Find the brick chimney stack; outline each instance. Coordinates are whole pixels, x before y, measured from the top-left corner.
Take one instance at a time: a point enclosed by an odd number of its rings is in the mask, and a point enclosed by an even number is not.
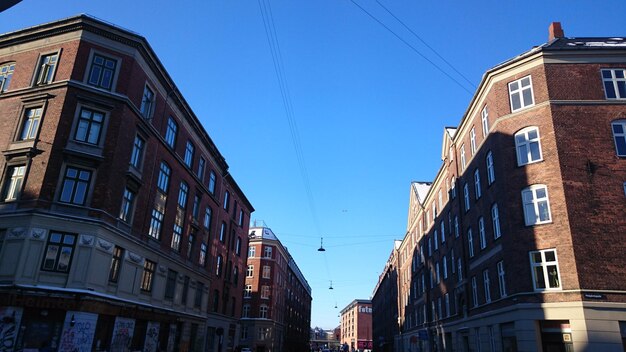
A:
[[[564,32],[561,26],[561,22],[552,22],[550,26],[549,27],[549,40],[547,41],[551,41],[556,38],[563,38],[564,36]]]

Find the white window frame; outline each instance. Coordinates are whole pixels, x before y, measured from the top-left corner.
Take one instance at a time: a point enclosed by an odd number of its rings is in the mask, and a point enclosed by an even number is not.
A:
[[[262,278],[269,279],[271,278],[271,267],[268,265],[264,265],[262,271]]]
[[[498,279],[499,285],[500,296],[502,297],[506,297],[507,295],[506,290],[505,271],[503,261],[499,261],[497,264]]]
[[[474,173],[474,177],[475,195],[476,199],[479,199],[482,195],[482,193],[480,181],[480,172],[478,168],[476,168]]]
[[[626,119],[612,121],[611,126],[615,146],[616,150],[617,157],[626,157]],[[615,129],[621,129],[621,132]]]
[[[10,83],[12,79],[12,76],[15,70],[16,63],[14,62],[6,62],[1,64],[0,65],[0,93],[7,91],[10,86]]]
[[[472,230],[470,227],[467,232],[468,242],[468,253],[470,258],[474,257],[474,253],[473,236]]]
[[[54,79],[57,67],[59,62],[60,51],[41,54],[38,60],[38,65],[35,72],[32,85],[34,86],[39,85],[44,85],[52,83]],[[53,60],[48,60],[44,62],[47,58]]]
[[[256,246],[250,244],[248,254],[248,258],[254,258],[256,255]]]
[[[3,195],[3,201],[7,202],[12,201],[18,200],[22,192],[26,175],[26,164],[20,164],[18,165],[11,165],[7,168],[7,172],[4,190]]]
[[[246,277],[250,278],[254,277],[254,265],[247,265],[246,273]]]
[[[492,224],[493,228],[494,240],[500,238],[501,236],[501,231],[499,217],[499,211],[497,203],[494,203],[491,208]]]
[[[476,307],[478,306],[478,302],[477,285],[476,278],[474,275],[471,279],[472,293],[472,298],[473,306]]]
[[[470,202],[470,198],[468,185],[469,184],[465,183],[463,188],[464,194],[464,203],[465,207],[464,211],[467,212],[469,211],[471,206]]]
[[[269,299],[270,297],[270,286],[266,285],[262,285],[261,288],[261,299]]]
[[[110,55],[95,51],[91,51],[88,63],[88,67],[85,71],[85,76],[84,81],[86,84],[96,88],[114,92],[117,84],[118,76],[120,71],[122,59],[115,57]],[[93,67],[94,65],[94,59],[96,55],[106,60],[115,61],[115,66],[111,69],[110,67],[106,67],[105,70],[113,70],[111,78],[110,86],[104,86],[102,83],[103,75],[102,77],[102,71],[96,83],[90,81]]]
[[[532,185],[521,191],[524,216],[526,226],[530,226],[548,223],[552,222],[550,207],[548,190],[546,185],[540,184]],[[541,220],[541,210],[547,210],[547,219]],[[539,198],[538,192],[542,191],[545,195]]]
[[[532,77],[529,75],[509,83],[508,86],[510,102],[511,111],[512,113],[518,111],[531,107],[535,105],[534,96],[533,86],[532,81]],[[520,108],[514,108],[514,96],[515,100],[519,100]],[[525,96],[526,91],[530,91],[530,96]],[[516,84],[517,88],[513,88]],[[530,99],[530,102],[525,100]]]
[[[606,99],[611,100],[617,100],[626,99],[626,94],[622,95],[621,96],[619,87],[622,86],[626,92],[626,69],[601,69],[601,75]],[[616,97],[609,97],[607,89],[607,85],[612,85]],[[617,72],[621,70],[621,77],[617,77]],[[611,77],[605,77],[605,73],[609,73]]]
[[[483,270],[483,281],[484,287],[485,303],[490,303],[491,301],[490,284],[489,273],[488,269],[484,269],[486,270]]]
[[[486,237],[485,230],[484,217],[480,216],[478,222],[479,234],[479,238],[480,246],[481,250],[486,248]]]
[[[464,144],[462,144],[460,150],[461,166],[461,170],[462,172],[465,170],[466,166],[466,162],[465,149]]]
[[[262,257],[270,259],[272,258],[272,254],[273,250],[271,246],[265,246],[264,249],[264,256]]]
[[[539,132],[539,128],[535,126],[529,126],[517,132],[514,137],[515,141],[517,161],[518,166],[521,166],[543,161],[541,142],[541,136]],[[538,156],[533,160],[532,149],[532,145],[536,145],[538,152]],[[532,138],[528,135],[533,132],[536,132],[536,137]],[[525,163],[522,159],[522,155],[525,155],[526,159]],[[520,137],[524,139],[520,141]]]
[[[147,84],[144,87],[144,91],[142,95],[140,106],[140,112],[143,117],[147,119],[151,117],[155,107],[156,95],[153,89]]]
[[[560,277],[560,272],[558,262],[558,258],[556,249],[552,248],[553,249],[547,249],[529,252],[531,269],[533,282],[533,286],[535,291],[554,291],[562,289],[562,285]],[[537,277],[536,268],[541,268],[543,279],[546,286],[545,288],[537,287]],[[555,275],[557,276],[556,280],[558,287],[550,287],[550,283],[549,279],[550,275],[554,276]],[[553,252],[554,256],[554,261],[546,261],[546,253]],[[532,255],[538,253],[541,255],[541,262],[539,263],[535,262]],[[548,267],[555,267],[555,272],[549,273],[548,271]]]
[[[488,185],[494,184],[495,180],[495,172],[494,168],[493,155],[492,151],[489,151],[486,156],[486,163],[487,175]]]
[[[448,277],[447,262],[447,258],[444,254],[442,261],[443,279],[447,279]]]
[[[470,145],[471,155],[473,155],[475,154],[477,149],[476,142],[476,138],[475,127],[473,126],[470,131]]]
[[[481,112],[481,119],[483,136],[485,139],[489,133],[489,128],[488,113],[488,109],[486,104]]]

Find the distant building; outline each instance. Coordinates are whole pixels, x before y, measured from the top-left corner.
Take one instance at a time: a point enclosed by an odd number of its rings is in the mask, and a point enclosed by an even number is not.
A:
[[[275,352],[299,352],[309,351],[309,339],[311,316],[311,288],[290,254],[271,230],[266,227],[251,227],[249,231],[249,244],[241,324],[242,328],[241,339],[241,346],[252,348],[256,352],[268,351]]]
[[[626,40],[622,38],[566,38],[559,23],[550,26],[549,41],[487,71],[458,127],[444,129],[441,158],[443,163],[432,183],[420,191],[412,183],[407,232],[397,253],[399,331],[396,337],[396,351],[470,350],[475,351],[568,351],[572,350],[619,351],[626,347],[626,240],[626,88]]]
[[[340,345],[347,344],[351,351],[357,351],[362,352],[366,350],[372,350],[373,343],[372,340],[373,336],[372,327],[372,303],[370,300],[356,299],[340,311],[340,322],[341,334]]]
[[[398,334],[398,279],[397,256],[401,241],[395,241],[393,249],[375,288],[372,299],[372,332],[373,346],[372,350],[375,352],[390,352],[394,351],[394,343],[395,339]]]
[[[236,348],[244,283],[241,273],[245,268],[250,214],[254,209],[229,172],[229,166],[143,36],[83,15],[0,35],[0,166],[2,191],[0,201],[0,314],[3,350],[26,351],[46,347],[52,350],[143,350],[225,351]]]

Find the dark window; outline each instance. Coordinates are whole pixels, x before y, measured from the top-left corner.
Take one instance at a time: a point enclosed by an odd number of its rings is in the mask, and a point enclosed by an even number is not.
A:
[[[181,304],[186,305],[187,301],[188,291],[189,290],[190,278],[187,276],[184,277],[183,287],[182,291]]]
[[[36,76],[35,84],[38,85],[48,84],[52,82],[54,74],[58,59],[58,54],[51,54],[42,56],[40,62]]]
[[[117,64],[116,60],[102,56],[94,53],[92,61],[88,80],[88,84],[104,89],[111,90]]]
[[[210,178],[208,187],[211,194],[215,194],[216,182],[216,175],[212,170],[210,173]]]
[[[186,182],[182,181],[180,185],[178,200],[178,206],[183,209],[185,209],[187,200],[188,192],[189,188]]]
[[[171,169],[170,168],[165,162],[161,162],[160,167],[157,186],[163,193],[167,193],[169,184],[169,178],[171,173]]]
[[[145,142],[141,137],[137,136],[136,136],[134,140],[133,149],[131,155],[131,157],[130,164],[137,169],[140,169],[141,167]]]
[[[132,213],[133,205],[134,200],[135,196],[134,192],[133,192],[127,188],[125,188],[122,202],[122,206],[120,212],[119,218],[122,220],[126,222],[130,222]]]
[[[191,231],[188,236],[187,256],[188,259],[191,259],[192,255],[194,241],[195,237],[193,231]]]
[[[111,262],[109,277],[109,282],[116,283],[118,282],[124,250],[120,246],[115,246]]]
[[[227,191],[225,191],[224,196],[224,200],[223,207],[226,212],[230,211],[229,210],[230,197],[230,193]]]
[[[205,169],[205,165],[206,163],[204,158],[202,157],[200,157],[198,166],[197,175],[201,182],[203,182],[204,175]]]
[[[192,217],[197,220],[199,215],[200,200],[200,196],[195,194],[194,199],[192,211]]]
[[[161,239],[160,238],[161,231],[164,214],[158,209],[154,208],[151,215],[151,219],[149,231],[149,236],[157,240]]]
[[[189,141],[188,141],[186,145],[184,160],[185,164],[188,166],[186,167],[192,168],[195,148],[193,144]]]
[[[218,277],[221,276],[222,272],[222,269],[223,259],[222,255],[218,255],[216,259],[216,274]]]
[[[241,245],[242,241],[241,237],[237,237],[235,248],[236,255],[240,256],[241,252]]]
[[[85,205],[86,197],[88,192],[91,179],[91,171],[67,166],[66,171],[65,171],[60,198],[61,202],[81,205]]]
[[[208,230],[210,229],[212,217],[212,210],[210,207],[206,207],[205,212],[204,223],[204,227]]]
[[[156,263],[146,259],[144,263],[144,267],[142,276],[141,285],[140,287],[142,291],[150,292],[152,289],[153,278],[156,266]]]
[[[167,128],[165,136],[165,140],[168,145],[172,148],[174,149],[175,147],[177,132],[178,127],[177,124],[172,117],[169,117],[168,120],[167,124]]]
[[[213,304],[212,311],[214,312],[218,312],[219,304],[219,292],[218,290],[214,290],[213,293]]]
[[[48,271],[65,272],[63,273],[69,272],[77,235],[57,232],[50,232],[46,248],[45,255],[42,266],[42,270]]]
[[[149,118],[152,112],[152,111],[154,104],[155,96],[153,91],[147,86],[145,86],[144,91],[142,98],[140,109],[141,114],[146,118]]]
[[[84,108],[82,107],[74,139],[78,141],[96,145],[99,143],[101,131],[103,126],[104,119],[104,115],[103,113]]]
[[[177,276],[179,274],[175,271],[170,269],[168,271],[164,296],[164,299],[168,300],[172,300],[174,296],[175,292]]]
[[[226,223],[222,222],[220,230],[219,239],[220,242],[224,243],[225,241],[226,227]]]
[[[198,281],[196,284],[196,289],[194,303],[194,307],[199,308],[201,307],[203,291],[204,291],[204,285],[202,282]]]

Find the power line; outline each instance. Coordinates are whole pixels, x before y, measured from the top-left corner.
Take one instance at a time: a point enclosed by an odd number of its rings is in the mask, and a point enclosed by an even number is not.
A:
[[[468,89],[456,79],[438,65],[423,54],[416,48],[386,25],[380,20],[361,6],[356,2],[354,0],[350,0],[353,4],[375,21],[393,35],[417,54],[429,63],[439,71],[447,77],[458,85],[458,86],[471,95],[474,93]]]

